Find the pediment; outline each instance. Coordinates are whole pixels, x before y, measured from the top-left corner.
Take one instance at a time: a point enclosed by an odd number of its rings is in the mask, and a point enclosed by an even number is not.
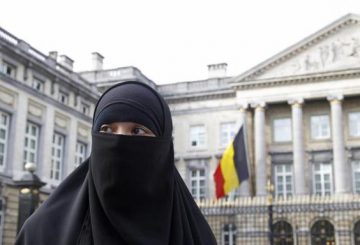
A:
[[[240,75],[234,78],[234,82],[248,81],[304,75],[318,73],[351,69],[360,67],[360,16],[349,14],[289,48],[269,59],[259,65]]]

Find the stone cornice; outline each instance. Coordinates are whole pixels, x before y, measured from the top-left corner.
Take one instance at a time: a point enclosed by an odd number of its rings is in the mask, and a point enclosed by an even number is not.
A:
[[[181,115],[197,113],[201,113],[216,112],[222,112],[230,110],[234,110],[235,111],[240,109],[239,106],[235,105],[229,105],[227,106],[222,106],[206,108],[201,107],[201,108],[184,109],[178,110],[171,109],[172,116],[173,115]]]
[[[272,57],[266,60],[258,65],[234,78],[233,82],[247,81],[252,80],[256,77],[264,73],[275,66],[285,62],[300,53],[312,47],[331,35],[333,35],[338,32],[344,27],[351,24],[357,24],[360,20],[359,16],[352,14],[348,14],[339,19],[315,33],[309,36]]]
[[[169,96],[163,95],[165,100],[169,103],[184,103],[188,102],[201,101],[215,99],[232,98],[236,99],[236,94],[235,90],[229,89],[225,89],[227,90],[213,91],[198,92],[194,93],[178,94],[171,96]]]
[[[4,75],[0,72],[0,80],[3,81],[16,88],[24,91],[28,94],[29,94],[45,102],[63,110],[87,122],[91,123],[92,121],[92,117],[83,114],[72,107],[64,104],[45,94],[41,93],[40,93],[36,90],[16,80]]]
[[[360,77],[360,68],[353,68],[355,69],[350,69],[334,71],[308,74],[291,76],[274,78],[254,80],[252,81],[241,82],[230,84],[236,90],[245,90],[269,87],[288,85],[305,84],[310,83],[327,81],[334,80],[347,79],[356,78]]]
[[[75,90],[77,90],[82,94],[86,94],[86,96],[91,98],[93,103],[98,100],[99,94],[97,90],[92,89],[92,85],[87,81],[80,77],[80,75],[75,72],[70,72],[72,73],[67,75],[43,61],[36,58],[34,56],[23,50],[19,47],[13,44],[7,42],[0,38],[0,50],[5,51],[6,48],[5,54],[10,53],[12,59],[22,61],[29,69],[33,68],[36,64],[36,71],[40,71],[54,77],[57,82],[62,82]],[[78,82],[71,76],[75,76],[87,85],[85,85]],[[61,65],[54,63],[54,65],[64,69],[65,70],[66,68],[61,67]]]

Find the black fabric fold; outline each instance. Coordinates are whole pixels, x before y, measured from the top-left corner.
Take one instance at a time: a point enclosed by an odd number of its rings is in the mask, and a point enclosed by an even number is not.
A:
[[[159,130],[158,137],[117,135],[100,133],[96,128],[92,133],[92,147],[90,157],[79,167],[53,192],[49,198],[25,223],[17,239],[16,245],[57,245],[64,244],[125,245],[129,244],[134,245],[140,244],[153,245],[211,245],[216,243],[212,232],[175,167],[172,137],[172,122],[169,108],[162,98],[152,88],[137,82],[126,82],[110,88],[99,100],[94,115],[94,125],[100,125],[105,121],[100,112],[106,108],[108,110],[117,105],[116,101],[131,94],[137,105],[143,108],[152,108],[151,112],[147,111],[152,119],[147,118],[143,121],[151,120]],[[143,117],[144,113],[133,113],[138,116]],[[121,116],[113,120],[121,120]]]

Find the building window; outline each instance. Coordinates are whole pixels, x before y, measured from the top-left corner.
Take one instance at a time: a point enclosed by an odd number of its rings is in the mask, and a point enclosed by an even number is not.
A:
[[[311,245],[321,245],[326,244],[331,245],[335,245],[335,236],[334,227],[329,221],[325,220],[320,220],[315,223],[311,228]]]
[[[0,112],[0,170],[2,171],[5,165],[6,161],[6,156],[8,141],[9,126],[10,120],[10,115],[1,111]]]
[[[236,229],[235,225],[231,224],[227,224],[223,227],[222,236],[222,244],[225,245],[236,245]]]
[[[221,147],[225,147],[234,139],[236,132],[235,123],[233,122],[229,122],[225,123],[221,123],[220,128],[220,145]]]
[[[2,65],[2,69],[1,71],[8,76],[14,78],[16,78],[16,66],[13,65],[4,61]]]
[[[34,77],[32,81],[32,86],[31,84],[32,88],[33,88],[39,91],[40,92],[44,92],[44,87],[45,83],[44,81],[39,79],[35,77]]]
[[[190,129],[190,143],[191,147],[201,147],[205,146],[206,142],[206,133],[205,126],[203,125],[197,125],[195,126],[191,126]]]
[[[288,142],[292,140],[291,120],[290,118],[278,118],[280,119],[275,119],[273,122],[274,141],[275,142]]]
[[[358,194],[360,194],[360,160],[356,160],[352,162],[353,170],[353,184],[354,192]]]
[[[87,152],[87,145],[84,143],[78,141],[76,144],[75,161],[75,168],[77,167],[85,160]]]
[[[292,245],[294,244],[293,231],[292,227],[288,222],[284,221],[278,221],[273,225],[274,235],[274,245]]]
[[[349,126],[350,136],[356,137],[360,137],[360,112],[355,112],[357,113],[349,113]]]
[[[325,139],[329,139],[330,137],[330,125],[329,116],[327,115],[319,115],[317,116],[312,116],[311,119],[311,138],[317,140]]]
[[[24,152],[24,163],[23,161],[24,167],[27,162],[38,164],[37,163],[37,154],[39,142],[40,128],[39,126],[33,123],[29,122],[27,122],[25,135]]]
[[[293,193],[293,179],[292,164],[277,164],[275,165],[274,166],[274,172],[275,194],[276,196],[285,198],[287,197],[291,197]]]
[[[81,112],[86,115],[89,115],[90,111],[90,106],[89,105],[85,103],[81,103]]]
[[[56,133],[53,134],[51,161],[50,179],[54,180],[58,180],[57,181],[61,179],[61,175],[63,162],[64,154],[65,138],[63,135]]]
[[[68,104],[69,96],[68,94],[62,91],[59,91],[58,98],[58,100],[62,103],[66,105]]]
[[[199,168],[201,169],[190,169],[190,185],[191,193],[194,199],[198,200],[202,200],[206,198],[206,180],[205,169],[203,168]]]
[[[330,163],[314,163],[313,166],[313,190],[316,195],[324,196],[327,195],[331,195],[333,191],[332,169],[332,164]]]

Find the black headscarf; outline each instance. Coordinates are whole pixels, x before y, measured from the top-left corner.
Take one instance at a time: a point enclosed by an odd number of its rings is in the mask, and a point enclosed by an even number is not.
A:
[[[92,136],[92,149],[90,157],[71,174],[62,183],[30,218],[26,221],[17,238],[17,245],[69,245],[73,244],[116,245],[129,244],[170,245],[209,245],[216,244],[214,236],[174,165],[174,155],[172,137],[172,124],[170,110],[160,95],[154,90],[148,86],[138,82],[126,82],[116,85],[107,90],[98,101],[94,114]],[[112,122],[135,122],[145,126],[155,133],[156,137],[118,135],[99,133],[100,125]]]

